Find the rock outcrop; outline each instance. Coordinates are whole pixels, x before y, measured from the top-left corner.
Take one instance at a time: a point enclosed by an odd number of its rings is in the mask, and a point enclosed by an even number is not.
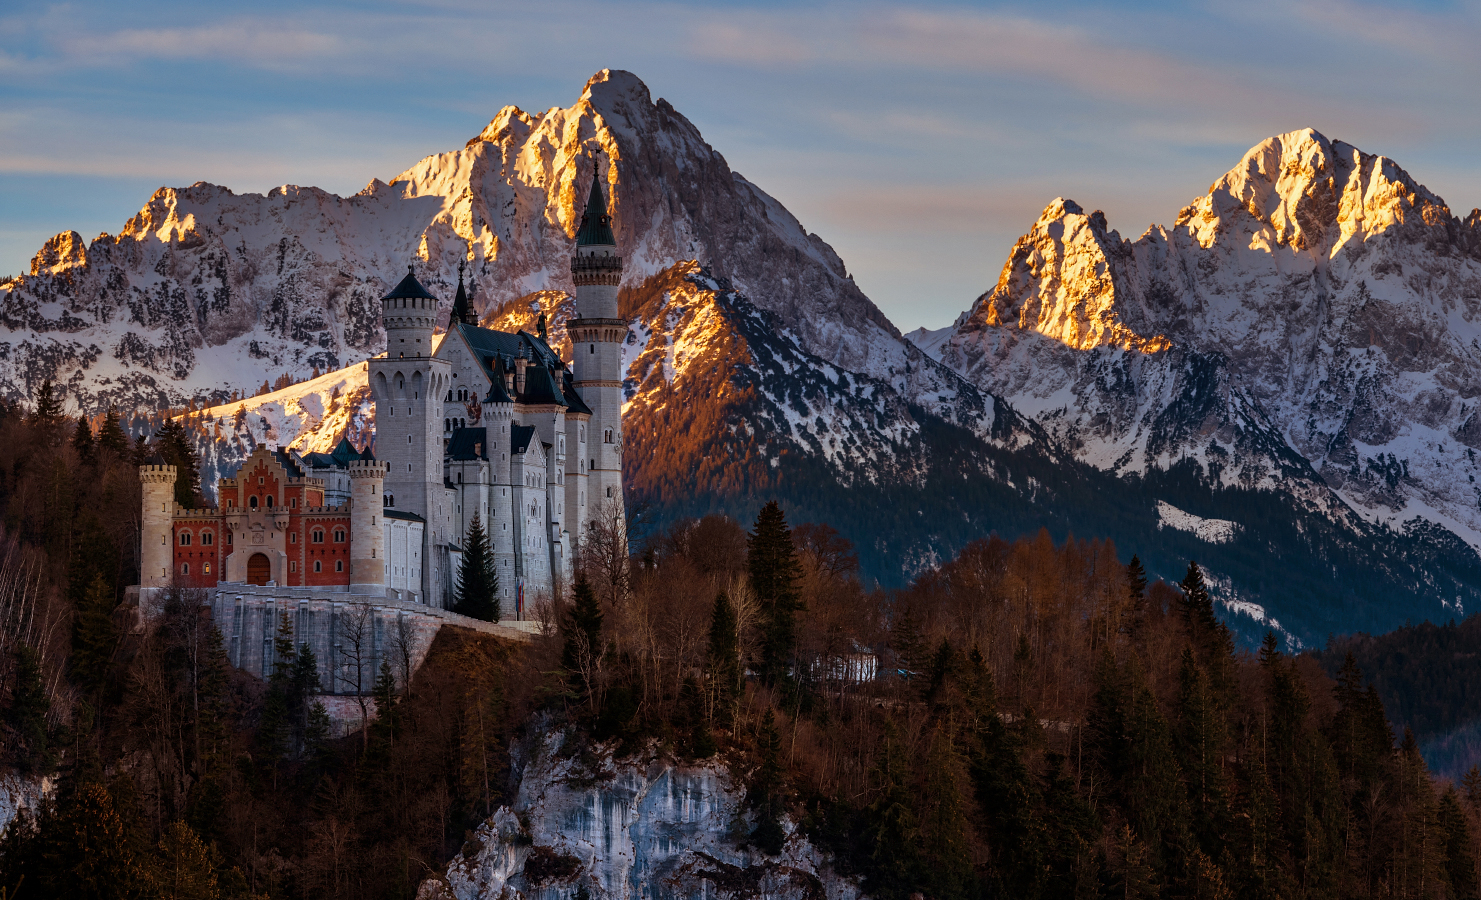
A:
[[[524,764],[516,800],[482,825],[442,876],[422,883],[417,900],[514,900],[567,900],[583,887],[594,900],[707,900],[764,896],[781,900],[854,900],[861,897],[857,883],[834,873],[827,856],[791,827],[781,855],[772,857],[742,845],[749,828],[742,790],[722,762],[683,764],[659,758],[613,760],[610,748],[581,748],[569,734],[542,735]]]

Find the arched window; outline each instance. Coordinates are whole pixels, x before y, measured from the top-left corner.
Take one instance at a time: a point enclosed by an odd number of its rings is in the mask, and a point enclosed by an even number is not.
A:
[[[297,571],[296,566],[296,561],[290,561],[289,568],[291,574]]]
[[[207,561],[203,566],[203,573],[209,575],[211,571],[211,564]]]
[[[272,495],[267,495],[265,503],[266,507],[271,508],[274,506],[274,499]]]
[[[324,530],[316,528],[311,533],[311,543],[323,543],[324,539]]]
[[[335,529],[333,539],[337,543],[343,543],[345,540],[345,531],[342,529]]]
[[[343,572],[343,560],[336,560],[335,565],[335,572]]]
[[[610,427],[604,430],[604,442],[608,444],[613,443],[613,431]]]
[[[322,562],[319,560],[315,560],[313,564],[313,570],[316,574],[322,572]]]
[[[444,419],[444,431],[451,431],[451,419]]]
[[[258,499],[256,495],[252,495],[249,499],[249,504],[250,508],[254,509],[258,508]]]
[[[190,567],[188,562],[182,564],[182,574],[188,576],[190,573]]]
[[[182,546],[187,546],[191,545],[191,532],[181,532],[179,535],[179,544]]]
[[[206,531],[201,533],[201,544],[209,546],[214,544],[214,536],[212,532]]]

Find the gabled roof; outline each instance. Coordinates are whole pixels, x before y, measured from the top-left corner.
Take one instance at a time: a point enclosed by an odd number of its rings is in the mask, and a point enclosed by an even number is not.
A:
[[[290,478],[300,478],[304,477],[304,473],[302,469],[298,464],[286,450],[280,448],[273,453],[274,457],[287,473]]]
[[[523,453],[528,448],[535,433],[534,426],[513,425],[511,429],[511,454]]]
[[[489,459],[486,427],[466,427],[454,429],[446,452],[450,458],[457,461],[484,460]]]
[[[412,266],[408,264],[408,274],[381,300],[398,299],[428,299],[437,300],[418,281],[413,274]]]
[[[501,372],[511,371],[515,357],[523,355],[531,365],[559,370],[564,368],[564,362],[547,341],[527,332],[509,333],[462,323],[450,324],[450,329],[456,329],[482,367],[486,376],[494,385],[491,395],[499,392],[498,385],[502,377]]]
[[[586,209],[577,233],[576,242],[577,246],[601,245],[615,245],[615,237],[610,225],[611,220],[605,199],[600,189],[600,178],[594,175]]]
[[[591,415],[592,411],[584,402],[574,387],[573,377],[570,372],[564,372],[562,379],[562,392],[569,412]]]
[[[535,365],[527,367],[525,375],[525,391],[519,396],[522,403],[533,405],[549,405],[566,406],[565,402],[549,370],[542,366]]]

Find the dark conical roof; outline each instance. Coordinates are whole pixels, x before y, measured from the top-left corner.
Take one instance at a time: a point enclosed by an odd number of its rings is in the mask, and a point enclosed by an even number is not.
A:
[[[449,323],[461,323],[473,325],[477,325],[477,316],[472,307],[469,296],[465,289],[463,277],[464,263],[460,261],[459,268],[459,281]]]
[[[543,366],[536,365],[527,368],[525,378],[525,390],[521,398],[522,402],[533,405],[548,404],[562,406],[566,404],[549,371]]]
[[[398,299],[426,299],[437,300],[418,281],[413,274],[412,267],[408,264],[408,274],[381,300]]]
[[[513,403],[512,399],[505,386],[505,370],[502,362],[496,360],[492,368],[492,386],[484,399],[485,403]]]
[[[599,245],[615,245],[615,237],[611,227],[611,218],[608,212],[607,205],[600,186],[600,178],[594,175],[587,206],[578,231],[576,242],[578,246]]]

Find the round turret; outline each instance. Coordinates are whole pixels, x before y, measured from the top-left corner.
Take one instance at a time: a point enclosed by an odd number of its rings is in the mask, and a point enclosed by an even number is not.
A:
[[[384,481],[388,472],[388,464],[374,459],[367,452],[363,458],[350,461],[347,465],[351,486],[351,591],[360,594],[383,595],[385,591],[386,558],[384,545],[383,508]]]
[[[141,512],[141,547],[140,564],[141,586],[145,588],[160,588],[168,585],[172,576],[173,549],[172,538],[175,501],[174,492],[177,476],[177,467],[165,463],[158,456],[139,468],[142,489]]]
[[[387,358],[430,357],[432,350],[432,338],[437,312],[438,301],[416,279],[409,264],[407,276],[382,299],[382,315],[387,337]]]

